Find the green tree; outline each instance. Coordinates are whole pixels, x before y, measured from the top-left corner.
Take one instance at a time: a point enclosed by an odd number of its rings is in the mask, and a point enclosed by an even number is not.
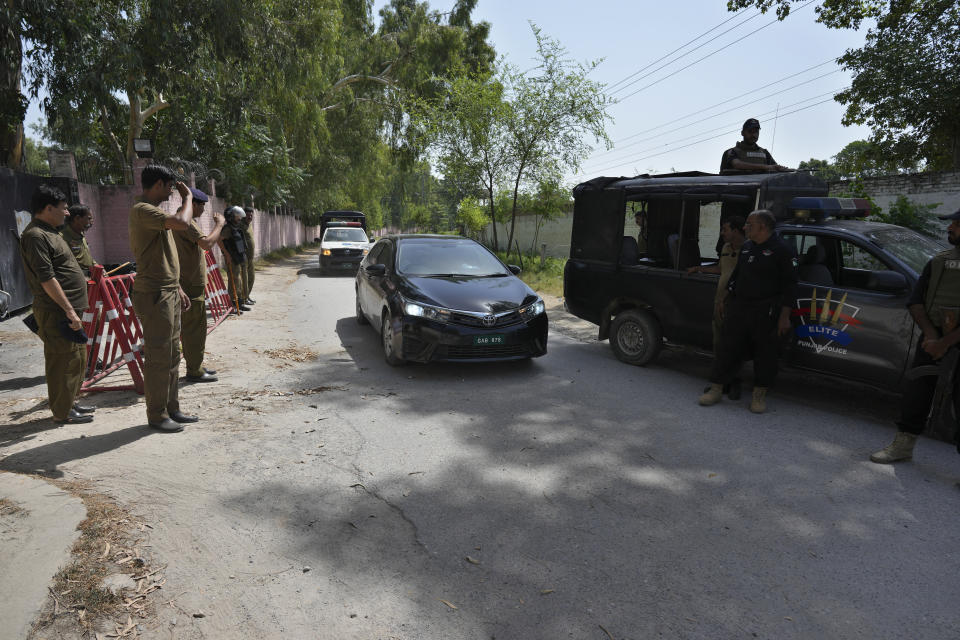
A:
[[[824,160],[811,158],[810,160],[800,162],[798,166],[798,170],[804,170],[809,171],[818,177],[828,182],[839,180],[842,176],[835,166],[828,160]]]
[[[824,0],[817,8],[818,21],[831,28],[859,28],[864,20],[876,20],[876,26],[867,30],[865,46],[858,49],[849,49],[839,60],[840,65],[853,73],[852,86],[836,95],[837,101],[846,106],[843,124],[868,124],[872,130],[871,141],[899,163],[908,166],[922,159],[929,170],[960,170],[960,37],[960,5],[954,0],[905,0],[886,2],[878,0]],[[766,10],[775,8],[780,19],[784,19],[799,0],[728,0],[727,5],[731,11],[751,6]]]
[[[461,234],[476,238],[481,233],[488,223],[489,219],[484,206],[474,197],[466,197],[459,202],[457,210],[456,221]]]
[[[941,203],[926,204],[918,203],[900,194],[886,213],[878,211],[869,216],[871,220],[897,225],[913,229],[928,236],[935,237],[941,233],[941,227],[934,215],[935,210]]]
[[[510,104],[507,134],[511,162],[509,168],[513,194],[513,202],[507,247],[512,246],[520,191],[524,183],[537,184],[542,176],[551,176],[566,170],[577,170],[590,149],[584,138],[589,136],[609,147],[610,141],[605,130],[606,121],[612,118],[606,112],[612,100],[603,93],[603,85],[587,77],[600,61],[581,64],[568,58],[566,50],[558,41],[543,35],[539,28],[531,24],[537,47],[537,66],[530,72],[509,71]]]

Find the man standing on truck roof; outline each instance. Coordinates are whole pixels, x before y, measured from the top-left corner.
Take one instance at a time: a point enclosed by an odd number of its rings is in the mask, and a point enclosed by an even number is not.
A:
[[[698,399],[702,406],[716,405],[722,398],[724,385],[731,382],[745,356],[752,351],[754,363],[754,386],[750,410],[755,413],[763,413],[766,409],[766,393],[777,374],[780,338],[791,330],[790,317],[797,287],[797,261],[793,250],[775,232],[776,217],[768,210],[756,210],[748,216],[744,229],[748,242],[744,243],[728,285],[729,294],[725,303],[720,342],[710,379],[710,388]]]
[[[907,304],[910,313],[921,332],[912,367],[935,365],[960,342],[960,249],[960,209],[952,214],[938,218],[951,221],[947,231],[951,249],[937,254],[926,265]],[[872,462],[884,464],[911,459],[916,441],[926,425],[936,389],[936,377],[924,376],[905,382],[901,404],[901,416],[897,422],[898,432],[891,444],[869,456]]]
[[[756,173],[789,171],[790,169],[776,163],[769,151],[761,147],[757,143],[760,132],[760,122],[753,117],[744,122],[742,132],[743,140],[724,152],[721,162],[720,173],[723,174],[728,171],[749,172]]]

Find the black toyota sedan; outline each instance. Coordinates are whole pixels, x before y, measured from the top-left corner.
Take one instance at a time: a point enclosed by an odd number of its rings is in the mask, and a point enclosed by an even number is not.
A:
[[[548,323],[542,299],[518,277],[519,267],[505,265],[483,245],[464,237],[432,235],[391,235],[380,238],[361,263],[356,278],[356,317],[360,324],[370,323],[379,328],[386,362],[395,366],[404,362],[518,360],[545,355],[547,346]]]

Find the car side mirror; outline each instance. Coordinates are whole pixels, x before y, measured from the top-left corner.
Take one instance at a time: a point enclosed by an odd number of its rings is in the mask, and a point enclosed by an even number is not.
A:
[[[522,271],[522,270],[519,266],[515,265],[508,265],[508,270],[514,275],[519,275]]]
[[[381,276],[385,275],[386,269],[386,265],[382,264],[374,264],[365,267],[365,271],[368,275],[375,276]]]
[[[872,271],[867,282],[867,288],[873,290],[887,292],[898,292],[907,288],[907,281],[904,275],[895,271],[883,270],[881,271]]]

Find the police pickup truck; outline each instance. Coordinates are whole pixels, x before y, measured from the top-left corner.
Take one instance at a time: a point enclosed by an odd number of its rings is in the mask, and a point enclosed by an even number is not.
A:
[[[782,354],[788,365],[865,382],[887,389],[897,389],[912,359],[918,331],[905,305],[926,262],[946,246],[906,228],[859,219],[868,213],[867,202],[829,198],[826,182],[803,172],[725,175],[691,173],[625,178],[597,178],[574,188],[575,203],[570,256],[564,271],[564,294],[567,311],[599,326],[599,340],[609,339],[616,357],[629,364],[644,365],[654,361],[664,343],[712,349],[711,323],[717,274],[687,272],[689,266],[716,264],[720,220],[761,208],[772,210],[778,220],[777,232],[797,252],[799,283],[797,299],[791,301],[793,330]],[[625,220],[638,212],[647,220],[639,239],[625,233]]]
[[[355,211],[326,211],[321,218],[321,232],[319,258],[320,273],[324,273],[333,270],[350,270],[355,272],[363,258],[367,255],[371,246],[366,230],[364,213]]]

